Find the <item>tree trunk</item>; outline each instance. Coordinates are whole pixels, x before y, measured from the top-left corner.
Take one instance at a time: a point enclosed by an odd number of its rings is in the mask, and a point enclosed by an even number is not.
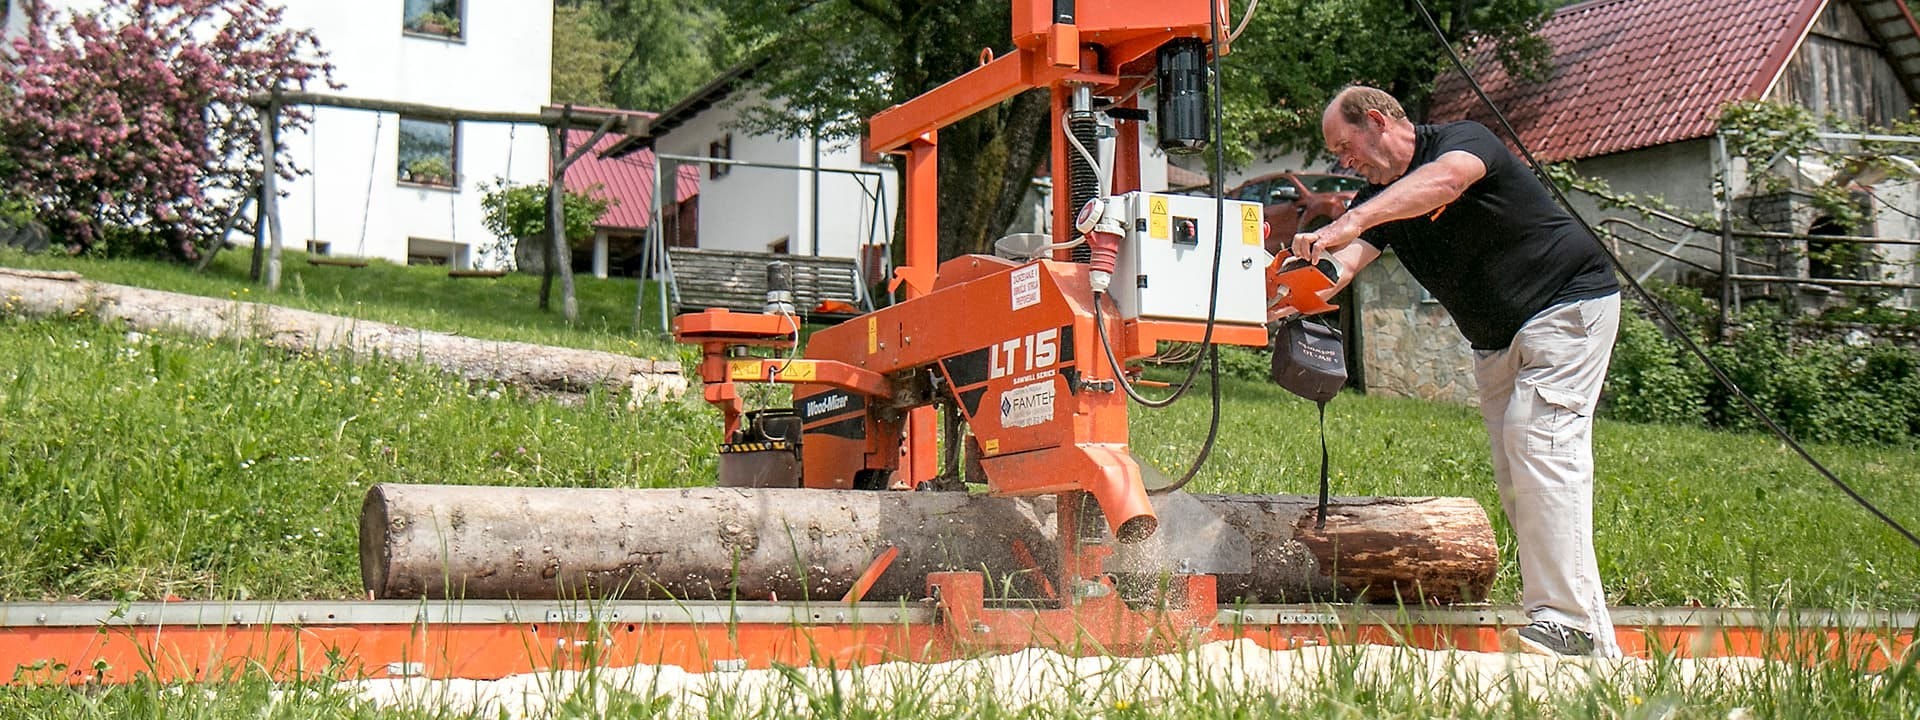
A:
[[[987,219],[983,237],[983,252],[991,252],[991,243],[1012,224],[1020,212],[1036,171],[1049,154],[1050,98],[1045,90],[1031,90],[1014,97],[1006,113],[1007,121],[1002,135],[1007,163],[1001,168],[1002,182]]]
[[[379,598],[513,598],[600,597],[752,600],[836,599],[886,546],[901,552],[865,597],[883,601],[923,598],[925,575],[937,571],[981,570],[1016,596],[1033,597],[1032,573],[1016,556],[1015,544],[1024,545],[1048,576],[1056,564],[1054,501],[977,497],[959,492],[892,492],[716,488],[660,489],[585,489],[381,484],[369,490],[361,515],[360,552],[364,586]],[[1281,603],[1331,599],[1452,603],[1484,600],[1497,566],[1497,550],[1486,514],[1473,500],[1459,498],[1336,498],[1325,530],[1313,530],[1315,499],[1291,494],[1247,497],[1173,494],[1154,498],[1163,526],[1145,542],[1117,546],[1106,567],[1122,580],[1122,589],[1149,586],[1164,572],[1202,572],[1218,576],[1220,601]]]
[[[553,134],[553,163],[554,171],[550,179],[547,205],[550,252],[548,259],[549,265],[548,278],[557,270],[559,278],[563,318],[570,324],[577,320],[577,303],[571,261],[571,253],[566,233],[564,218],[564,178],[568,161],[564,128],[556,128]],[[569,107],[565,113],[570,113]]]
[[[261,178],[261,206],[270,231],[270,241],[266,264],[266,284],[269,290],[275,291],[279,290],[282,264],[283,236],[279,213],[277,180],[278,172],[277,164],[279,103],[275,101],[268,104],[260,113],[262,128],[261,135],[263,162],[263,172]]]
[[[0,297],[10,301],[13,312],[42,317],[66,317],[81,309],[105,324],[148,332],[183,332],[205,338],[254,337],[293,352],[347,351],[357,356],[377,356],[424,363],[476,380],[494,381],[535,391],[576,394],[603,387],[634,396],[679,394],[687,386],[678,362],[636,358],[625,355],[521,343],[485,340],[286,308],[81,281],[77,275],[52,276],[0,268]]]

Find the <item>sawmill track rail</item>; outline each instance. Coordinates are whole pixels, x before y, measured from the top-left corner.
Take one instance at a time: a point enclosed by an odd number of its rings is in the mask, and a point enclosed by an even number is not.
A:
[[[653,663],[677,665],[695,672],[768,667],[772,663],[873,663],[897,660],[939,661],[1005,650],[967,642],[981,627],[955,627],[934,603],[583,601],[468,601],[36,602],[0,603],[0,668],[10,683],[123,683],[146,677],[169,681],[222,679],[246,668],[284,679],[409,677],[492,679],[529,671]],[[1682,656],[1762,656],[1786,659],[1845,658],[1867,669],[1879,669],[1911,652],[1920,613],[1905,611],[1785,611],[1680,607],[1615,609],[1621,647],[1643,657],[1656,649]],[[1339,643],[1402,643],[1421,648],[1497,651],[1499,630],[1526,622],[1515,606],[1411,607],[1300,604],[1243,606],[1219,610],[1211,627],[1197,628],[1189,643],[1246,638],[1273,649]],[[1111,650],[1060,637],[1055,649],[1086,654]]]

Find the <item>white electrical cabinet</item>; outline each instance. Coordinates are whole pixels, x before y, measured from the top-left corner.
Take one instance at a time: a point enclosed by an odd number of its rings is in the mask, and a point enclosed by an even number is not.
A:
[[[1213,197],[1134,192],[1121,196],[1127,212],[1127,230],[1109,292],[1126,318],[1204,321],[1207,316],[1216,242],[1223,250],[1219,271],[1217,323],[1260,325],[1266,321],[1265,269],[1273,257],[1264,248],[1262,208],[1258,203],[1224,200],[1224,233],[1216,237],[1215,224],[1222,211]]]

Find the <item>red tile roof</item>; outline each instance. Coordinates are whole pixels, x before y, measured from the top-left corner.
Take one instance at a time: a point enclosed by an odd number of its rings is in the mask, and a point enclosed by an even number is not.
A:
[[[1477,78],[1541,162],[1551,162],[1594,157],[1711,135],[1721,106],[1735,100],[1760,98],[1768,90],[1824,5],[1824,0],[1592,0],[1559,9],[1537,33],[1552,45],[1552,77],[1542,82],[1515,82],[1486,48],[1477,49],[1467,59]],[[1475,119],[1505,134],[1458,72],[1448,71],[1437,80],[1428,122]]]
[[[608,134],[602,138],[593,151],[581,156],[568,170],[565,185],[569,191],[583,192],[597,184],[602,186],[594,193],[617,200],[595,224],[601,227],[637,230],[649,226],[651,217],[653,196],[654,151],[646,149],[618,158],[602,158],[598,155],[624,138],[620,134]],[[699,193],[701,170],[698,165],[680,165],[677,172],[675,202],[683,201]],[[571,150],[586,142],[592,133],[585,130],[569,130],[568,146]]]

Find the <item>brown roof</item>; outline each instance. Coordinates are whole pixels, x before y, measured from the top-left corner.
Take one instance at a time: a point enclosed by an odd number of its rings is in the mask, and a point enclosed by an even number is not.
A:
[[[1760,99],[1777,78],[1826,3],[1822,0],[1592,0],[1559,9],[1537,33],[1553,47],[1551,78],[1541,82],[1514,81],[1484,47],[1467,58],[1477,78],[1541,162],[1552,162],[1592,157],[1710,136],[1721,107],[1730,101]],[[1450,70],[1436,81],[1429,122],[1474,119],[1498,130],[1497,122],[1460,75]],[[1896,53],[1904,42],[1920,44],[1913,17],[1898,0],[1847,0]],[[1890,57],[1913,93],[1920,57]]]

